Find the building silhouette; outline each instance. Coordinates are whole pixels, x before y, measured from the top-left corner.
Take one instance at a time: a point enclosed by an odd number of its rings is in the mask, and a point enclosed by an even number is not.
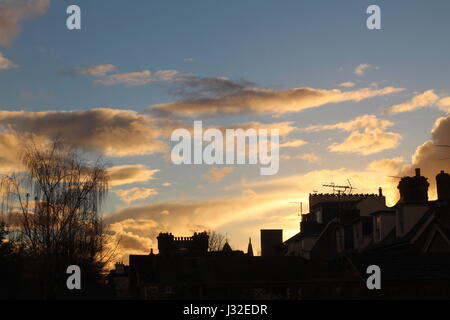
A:
[[[159,253],[146,255],[130,255],[130,267],[116,266],[111,282],[115,282],[114,277],[122,277],[118,286],[122,296],[137,299],[332,299],[421,298],[449,298],[450,291],[450,175],[442,171],[436,177],[438,200],[428,201],[428,181],[417,168],[414,176],[401,178],[398,185],[400,200],[392,207],[388,207],[381,187],[375,194],[322,194],[314,193],[309,195],[309,213],[303,214],[299,233],[283,242],[281,229],[261,230],[261,256],[254,256],[250,238],[247,253],[232,249],[227,240],[221,251],[208,252],[208,234],[204,232],[188,237],[175,237],[169,233],[162,233],[157,237]],[[368,290],[366,285],[367,269],[371,264],[379,266],[382,273],[382,290]],[[124,293],[124,283],[128,283],[128,293]],[[128,282],[123,281],[123,277],[128,277]]]

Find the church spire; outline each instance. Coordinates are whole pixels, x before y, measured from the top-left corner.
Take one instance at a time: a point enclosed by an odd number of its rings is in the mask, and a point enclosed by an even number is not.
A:
[[[251,242],[251,238],[249,238],[249,242],[247,251],[247,255],[249,256],[253,256],[253,250]]]

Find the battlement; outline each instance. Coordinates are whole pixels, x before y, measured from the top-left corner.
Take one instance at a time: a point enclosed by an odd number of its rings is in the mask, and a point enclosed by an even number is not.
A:
[[[177,254],[181,253],[194,254],[202,254],[207,252],[208,246],[209,236],[205,231],[200,233],[195,233],[190,237],[176,237],[171,233],[160,233],[157,238],[158,242],[158,249],[160,254]]]

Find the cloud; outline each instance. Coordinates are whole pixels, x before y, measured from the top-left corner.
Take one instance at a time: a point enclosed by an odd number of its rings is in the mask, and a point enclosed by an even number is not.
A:
[[[64,75],[74,76],[81,75],[98,77],[101,76],[105,76],[106,74],[117,70],[117,67],[111,64],[103,64],[101,65],[97,65],[86,67],[74,67],[62,73]]]
[[[230,129],[234,130],[241,129],[245,131],[249,129],[253,129],[257,131],[263,129],[267,130],[270,135],[271,131],[276,129],[279,130],[279,135],[284,136],[288,135],[293,132],[299,129],[293,125],[293,121],[282,122],[268,123],[263,123],[255,121],[251,121],[253,122],[248,122],[235,125],[219,126],[218,127],[212,126],[209,128],[216,128],[225,134],[226,129]]]
[[[233,172],[233,168],[231,167],[225,167],[221,169],[214,168],[210,168],[212,169],[205,175],[205,179],[210,182],[212,183],[216,183],[222,181],[225,177]]]
[[[450,97],[446,97],[439,100],[439,102],[437,104],[441,110],[447,113],[450,113]]]
[[[367,70],[371,69],[375,69],[375,70],[379,69],[379,67],[368,64],[360,64],[354,68],[354,73],[358,75],[363,75]]]
[[[50,2],[49,0],[4,0],[0,2],[0,45],[6,46],[10,44],[14,38],[18,35],[21,30],[21,25],[24,20],[29,19],[37,15],[44,14]]]
[[[355,83],[353,82],[344,82],[338,85],[341,87],[351,87],[355,86]]]
[[[148,169],[145,165],[139,164],[135,164],[133,165],[125,165],[115,166],[108,169],[110,180],[111,185],[114,186],[148,181],[154,179],[154,174],[160,171],[157,169]]]
[[[151,188],[145,188],[133,187],[135,188],[125,189],[113,190],[113,191],[119,198],[121,200],[128,203],[137,200],[148,198],[149,196],[158,194],[158,193],[155,189]]]
[[[162,186],[167,187],[173,186],[172,185],[172,183],[168,182],[166,182],[162,184]]]
[[[205,132],[208,129],[216,129],[220,131],[224,136],[227,129],[232,130],[236,130],[241,129],[244,131],[251,130],[255,130],[257,134],[259,130],[267,130],[268,135],[274,130],[278,130],[278,134],[282,137],[285,137],[294,132],[298,130],[293,121],[280,122],[268,123],[264,123],[256,121],[241,123],[236,125],[214,126],[215,125],[208,126],[204,126],[203,129]],[[188,125],[183,122],[171,120],[165,121],[166,118],[161,118],[159,124],[165,135],[170,136],[172,131],[179,128],[187,129],[193,136],[193,125]],[[293,140],[291,144],[305,144],[304,140]]]
[[[350,121],[344,122],[340,122],[335,124],[327,125],[314,125],[307,127],[302,130],[307,131],[311,131],[334,130],[353,131],[355,130],[369,128],[374,128],[385,129],[389,127],[394,125],[394,123],[390,121],[386,120],[379,119],[374,115],[364,115],[356,118]]]
[[[128,86],[138,86],[156,82],[162,82],[171,83],[177,86],[173,89],[169,90],[172,94],[185,97],[208,97],[212,95],[218,95],[229,94],[249,87],[255,84],[249,81],[241,80],[234,81],[224,77],[201,77],[194,75],[180,72],[176,70],[160,70],[156,71],[144,70],[135,72],[107,74],[107,73],[118,70],[116,66],[108,64],[84,68],[80,67],[74,67],[62,73],[66,75],[77,75],[102,76],[103,78],[94,80],[94,83],[107,86],[119,84],[124,84]]]
[[[26,137],[20,136],[12,132],[0,132],[0,174],[8,174],[21,169],[22,165],[21,157],[23,149],[23,143],[30,135]],[[14,152],[11,151],[14,150]]]
[[[321,162],[321,158],[320,157],[313,153],[304,153],[306,154],[301,155],[301,159],[302,159],[308,162],[313,163],[317,163]]]
[[[369,155],[397,147],[402,137],[400,134],[391,132],[386,132],[378,128],[373,129],[367,128],[362,132],[354,131],[341,143],[335,143],[329,146],[329,150],[333,152],[348,153],[354,153],[362,155]]]
[[[73,67],[61,73],[62,75],[71,76],[85,75],[86,76],[96,77],[100,79],[94,80],[94,83],[106,86],[110,86],[118,84],[123,84],[127,86],[138,86],[156,82],[176,82],[187,77],[194,77],[189,75],[180,73],[175,70],[161,70],[154,72],[147,70],[125,73],[111,73],[119,70],[118,67],[112,64],[103,64],[101,65],[97,65],[86,67]]]
[[[141,85],[156,81],[156,80],[151,77],[151,73],[148,69],[140,72],[123,73],[109,75],[104,79],[99,79],[94,81],[94,83],[109,86],[117,84],[125,84],[129,86],[134,86]]]
[[[294,139],[280,144],[280,148],[285,147],[298,147],[307,144],[307,142],[303,140],[299,139]]]
[[[238,195],[222,195],[199,201],[182,201],[174,199],[156,203],[152,202],[123,208],[109,215],[106,223],[114,224],[124,221],[152,221],[145,230],[138,229],[131,231],[131,227],[126,230],[136,237],[145,237],[140,244],[136,244],[136,248],[145,248],[148,254],[150,241],[154,241],[159,232],[171,232],[175,235],[182,236],[190,236],[194,231],[213,230],[218,230],[223,233],[232,232],[232,240],[236,245],[236,249],[246,249],[249,236],[255,237],[255,246],[258,246],[259,229],[269,228],[281,228],[286,238],[298,232],[298,215],[292,208],[290,201],[302,201],[307,211],[308,194],[314,190],[323,190],[322,184],[327,183],[331,180],[337,183],[350,179],[356,188],[358,193],[376,193],[379,187],[383,187],[383,192],[388,198],[389,203],[393,204],[398,197],[396,187],[391,178],[387,177],[384,173],[372,169],[354,170],[342,168],[334,170],[317,170],[302,174],[292,175],[288,177],[279,177],[275,176],[267,179],[255,181],[242,181],[235,185]],[[130,227],[135,223],[126,222]],[[162,214],[165,210],[171,214]]]
[[[164,133],[153,118],[130,110],[119,110],[103,108],[104,109],[93,109],[82,111],[47,111],[39,112],[17,111],[0,111],[0,128],[11,130],[17,133],[26,133],[50,139],[64,138],[65,142],[87,151],[101,152],[110,156],[142,155],[165,151],[167,146],[157,138]]]
[[[172,91],[174,94],[185,97],[197,98],[204,98],[217,96],[221,96],[238,92],[256,85],[254,83],[244,80],[232,80],[226,77],[201,77],[189,74],[178,73],[169,79],[173,82],[177,84],[177,88]]]
[[[411,164],[403,167],[398,174],[399,176],[408,175],[414,175],[414,168],[421,168],[421,174],[429,178],[430,186],[430,198],[436,198],[435,185],[435,177],[441,170],[445,170],[446,172],[450,172],[450,147],[444,147],[446,146],[450,146],[450,116],[448,115],[437,119],[431,132],[431,140],[425,141],[424,143],[417,147],[411,159]]]
[[[125,207],[109,215],[107,223],[123,225],[128,227],[125,231],[140,242],[133,247],[122,252],[130,254],[141,247],[143,254],[148,254],[150,246],[155,247],[155,240],[159,232],[171,232],[178,236],[191,235],[193,231],[214,230],[230,234],[237,249],[245,249],[250,235],[255,239],[254,244],[257,251],[259,230],[265,228],[282,228],[286,239],[298,232],[298,217],[292,206],[291,201],[302,201],[307,211],[308,195],[313,189],[319,192],[329,192],[321,186],[332,181],[338,184],[350,179],[357,193],[377,193],[378,187],[382,187],[387,200],[388,205],[394,205],[398,199],[397,180],[388,175],[412,175],[415,167],[421,167],[423,173],[432,179],[442,169],[450,172],[449,161],[439,160],[450,156],[450,148],[436,148],[435,144],[450,144],[450,115],[437,120],[432,132],[432,139],[418,147],[410,165],[405,165],[401,157],[376,160],[370,163],[366,168],[359,170],[345,168],[316,170],[301,174],[293,174],[287,177],[275,176],[262,180],[249,181],[242,180],[232,186],[238,191],[237,195],[222,195],[201,201],[183,201],[172,199],[157,203],[151,202],[135,206]],[[434,189],[434,182],[430,181],[432,190]],[[171,214],[162,214],[163,210]]]
[[[383,159],[371,162],[368,167],[369,169],[377,171],[388,174],[395,174],[399,172],[402,168],[404,165],[405,161],[403,157],[395,157],[397,158],[393,158]]]
[[[109,245],[115,252],[117,261],[128,261],[128,254],[148,254],[153,244],[154,237],[149,237],[149,231],[158,227],[158,223],[151,219],[137,219],[131,218],[109,224],[107,232],[112,236]]]
[[[380,152],[384,150],[394,148],[398,145],[401,138],[401,134],[390,132],[386,132],[385,129],[394,125],[394,123],[387,120],[379,119],[374,115],[363,115],[349,121],[326,125],[314,125],[307,127],[301,130],[316,132],[316,131],[331,130],[340,130],[352,133],[341,143],[335,143],[329,146],[329,150],[333,152],[354,153],[364,155],[368,155]]]
[[[439,99],[438,95],[435,94],[433,90],[428,90],[420,94],[415,96],[410,100],[404,103],[391,106],[384,112],[391,114],[406,112],[426,107],[433,106]]]
[[[319,156],[313,153],[303,153],[305,154],[296,155],[290,156],[292,155],[282,155],[281,158],[285,160],[291,160],[295,159],[304,160],[310,163],[320,163],[322,160]]]
[[[251,197],[256,196],[256,192],[254,190],[250,189],[244,189],[241,194],[244,196],[246,196]]]
[[[17,67],[12,61],[3,56],[3,55],[0,51],[0,70],[6,70],[11,69]]]
[[[124,84],[127,86],[138,86],[147,84],[155,82],[173,82],[177,81],[177,77],[180,73],[175,70],[163,70],[152,72],[149,70],[145,70],[141,71],[126,73],[119,73],[106,75],[104,78],[94,80],[94,83],[106,86],[110,86],[118,84]]]
[[[309,88],[297,88],[285,90],[277,90],[253,88],[240,89],[234,92],[207,98],[197,98],[187,99],[179,101],[153,105],[150,110],[154,112],[158,112],[181,115],[187,117],[194,117],[200,115],[247,114],[281,114],[300,111],[325,105],[331,103],[335,103],[351,101],[356,102],[375,97],[382,96],[401,91],[404,89],[392,87],[386,87],[381,89],[375,89],[365,88],[357,90],[344,92],[337,89],[328,90]]]

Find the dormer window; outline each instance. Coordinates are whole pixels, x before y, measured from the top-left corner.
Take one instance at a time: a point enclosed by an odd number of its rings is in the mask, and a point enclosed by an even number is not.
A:
[[[322,211],[320,208],[316,213],[316,220],[317,218],[316,222],[320,224],[324,222],[323,221]]]

